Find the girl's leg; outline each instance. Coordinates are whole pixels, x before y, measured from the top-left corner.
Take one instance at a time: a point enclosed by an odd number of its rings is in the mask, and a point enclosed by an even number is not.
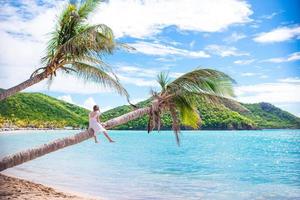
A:
[[[104,136],[110,141],[108,142],[114,142],[109,136],[106,131],[103,131]]]
[[[95,136],[93,136],[96,144],[97,143],[98,143],[97,137],[95,132],[94,135]]]

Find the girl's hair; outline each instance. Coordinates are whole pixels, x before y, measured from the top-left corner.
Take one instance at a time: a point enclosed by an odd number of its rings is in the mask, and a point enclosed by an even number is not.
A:
[[[93,107],[93,111],[98,111],[99,110],[99,106],[98,105],[94,105]]]

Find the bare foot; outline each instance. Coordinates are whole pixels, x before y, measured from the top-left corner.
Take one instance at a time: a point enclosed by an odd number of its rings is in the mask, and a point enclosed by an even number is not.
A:
[[[111,143],[115,143],[116,142],[112,140],[108,141]]]

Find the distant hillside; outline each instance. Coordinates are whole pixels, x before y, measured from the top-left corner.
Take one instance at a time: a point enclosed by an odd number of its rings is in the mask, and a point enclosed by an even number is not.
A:
[[[288,112],[281,109],[269,103],[268,103],[262,102],[264,103],[248,104],[243,104],[243,106],[247,108],[250,112],[251,113],[247,113],[244,115],[251,119],[256,123],[258,127],[263,128],[300,128],[300,118],[297,117]]]
[[[202,124],[201,129],[212,130],[244,129],[278,128],[300,128],[300,118],[299,118],[268,103],[248,104],[242,104],[236,101],[225,99],[220,99],[220,105],[216,105],[203,100],[202,99],[198,109],[202,119]],[[125,129],[143,130],[147,128],[148,117],[144,115],[144,117],[137,119],[116,127],[118,129]],[[102,118],[105,122],[108,119],[122,115],[133,110],[131,106],[123,106],[117,107],[108,111],[103,114]],[[167,114],[162,115],[162,122],[163,124],[162,129],[171,129],[171,117]],[[139,107],[143,107],[149,104],[149,101],[143,101],[138,104]],[[184,129],[187,127],[181,127]]]
[[[88,110],[66,102],[54,98],[40,93],[19,93],[3,101],[0,101],[0,126],[5,124],[14,125],[20,127],[24,127],[28,126],[33,127],[60,127],[71,126],[76,127],[87,126],[88,122],[87,116],[88,114]]]
[[[87,116],[89,111],[83,108],[49,96],[39,93],[19,93],[0,102],[0,127],[6,126],[31,127],[63,127],[67,126],[80,127],[86,127],[88,124]],[[245,129],[268,128],[300,128],[300,119],[287,112],[267,103],[251,104],[241,104],[235,101],[226,99],[220,99],[221,105],[216,105],[202,100],[198,109],[202,119],[202,129]],[[144,117],[131,121],[126,124],[116,127],[116,129],[124,129],[143,130],[147,128],[148,115]],[[124,105],[110,110],[103,113],[102,122],[121,115],[133,110],[132,106]],[[171,125],[171,117],[167,114],[163,114],[162,119],[163,125],[162,129],[170,129]],[[149,105],[149,101],[143,101],[137,105],[141,107]],[[188,127],[181,127],[185,129]]]
[[[200,113],[202,120],[202,124],[201,128],[204,129],[255,129],[256,127],[254,121],[245,117],[237,112],[232,110],[224,105],[216,105],[208,103],[209,102],[202,101],[199,107]],[[144,116],[144,117],[131,121],[126,124],[121,125],[116,128],[118,129],[131,129],[144,130],[147,126],[148,116]],[[130,106],[121,106],[110,110],[104,113],[102,117],[104,121],[105,120],[118,116],[133,110]],[[162,114],[162,129],[171,129],[171,118],[169,114]],[[248,112],[247,108],[241,109],[244,108],[234,101],[235,110],[238,104],[241,108],[240,112]],[[149,101],[145,101],[138,104],[139,107],[143,107],[149,104]],[[190,129],[187,127],[181,127],[184,129]]]

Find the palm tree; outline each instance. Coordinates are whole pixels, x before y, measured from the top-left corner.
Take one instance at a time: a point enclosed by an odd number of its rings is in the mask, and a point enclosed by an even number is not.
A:
[[[212,102],[217,102],[218,97],[228,97],[233,96],[233,91],[232,86],[233,80],[227,75],[219,71],[208,69],[197,69],[188,73],[187,73],[172,81],[168,77],[166,73],[162,73],[159,75],[157,80],[161,87],[161,92],[153,92],[152,100],[150,106],[138,109],[123,115],[107,121],[103,124],[105,128],[109,129],[148,114],[149,116],[148,130],[149,132],[156,128],[159,130],[160,126],[160,116],[162,112],[168,112],[171,114],[173,122],[172,128],[175,134],[177,143],[179,144],[179,132],[181,124],[194,128],[198,128],[201,121],[198,112],[196,108],[199,98],[206,98]],[[0,161],[0,171],[15,166],[65,147],[79,143],[92,137],[94,132],[91,129],[86,131],[45,144],[38,147],[26,150],[7,156]]]
[[[86,80],[102,84],[102,86],[115,89],[119,94],[124,95],[128,98],[128,93],[121,85],[110,67],[101,60],[102,56],[108,54],[112,54],[116,47],[126,47],[126,45],[115,43],[114,36],[112,30],[107,26],[103,24],[91,25],[87,23],[87,18],[96,8],[100,1],[98,0],[87,0],[83,3],[77,4],[71,1],[62,12],[58,18],[55,30],[51,33],[51,37],[46,50],[46,54],[41,60],[42,67],[39,68],[34,71],[29,79],[19,84],[0,93],[0,101],[43,80],[48,79],[50,84],[58,71],[65,73],[71,73]]]

